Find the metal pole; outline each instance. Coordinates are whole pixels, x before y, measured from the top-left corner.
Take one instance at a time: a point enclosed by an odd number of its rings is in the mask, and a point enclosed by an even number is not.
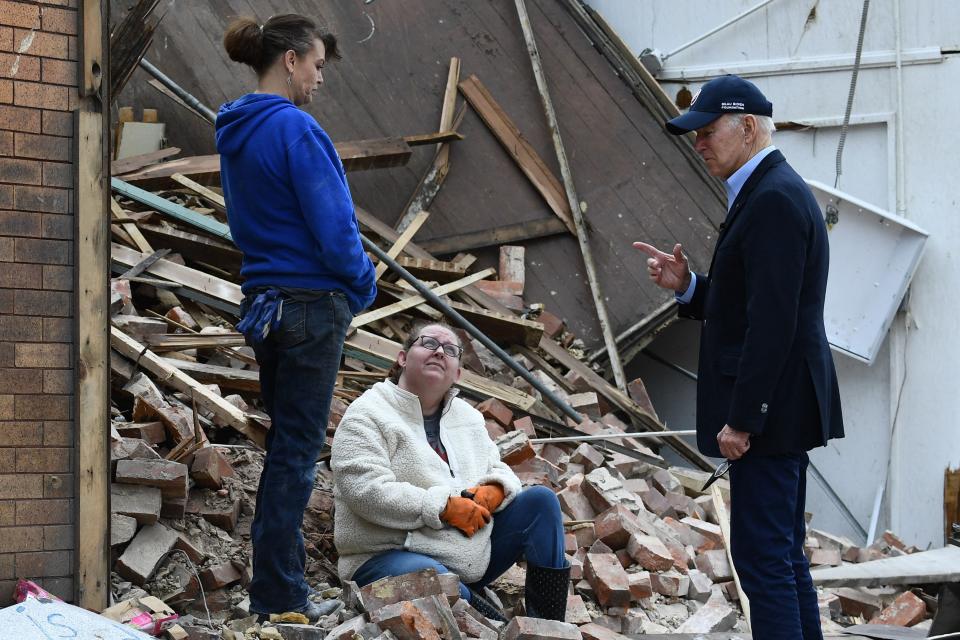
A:
[[[541,393],[543,397],[569,417],[579,424],[586,419],[555,394],[527,370],[459,313],[444,302],[418,279],[391,258],[377,245],[361,234],[361,239],[365,247],[375,255],[383,263],[387,265],[402,278],[413,286],[416,291],[432,306],[443,313],[481,343],[514,371]]]
[[[698,37],[665,54],[660,57],[661,62],[690,47],[727,27],[764,7],[774,1],[772,0],[764,0],[755,6],[730,19]]]
[[[207,107],[191,94],[187,92],[175,82],[167,76],[151,63],[142,57],[139,63],[141,67],[167,88],[175,94],[206,120],[214,125],[216,118],[216,113]]]
[[[863,540],[868,541],[868,534],[843,501],[811,461],[807,469],[824,490],[828,497],[835,505],[848,522],[857,532]]]
[[[539,92],[553,140],[569,205],[576,229],[579,244],[604,341],[610,357],[610,364],[616,384],[621,391],[627,393],[626,378],[600,286],[593,259],[585,222],[581,211],[579,199],[575,191],[572,175],[558,126],[556,115],[549,92],[543,68],[524,0],[515,0],[515,2]]]
[[[533,444],[552,443],[603,441],[616,439],[633,438],[638,438],[642,439],[651,438],[659,438],[669,436],[687,436],[696,435],[696,430],[682,430],[678,431],[651,432],[637,433],[624,433],[562,437],[536,438],[528,440]]]

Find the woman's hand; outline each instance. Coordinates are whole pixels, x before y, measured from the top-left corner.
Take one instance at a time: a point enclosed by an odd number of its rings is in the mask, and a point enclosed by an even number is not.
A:
[[[447,506],[439,517],[442,521],[456,528],[469,538],[491,521],[492,517],[489,510],[470,499],[457,496],[448,497]]]
[[[501,505],[505,497],[504,489],[498,484],[493,483],[476,486],[466,490],[473,495],[473,501],[485,508],[491,513],[495,512],[497,508]]]

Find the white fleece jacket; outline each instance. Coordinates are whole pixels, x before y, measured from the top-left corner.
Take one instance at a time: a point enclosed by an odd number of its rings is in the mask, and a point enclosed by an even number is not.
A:
[[[335,517],[334,539],[339,555],[339,574],[346,579],[371,557],[386,550],[403,549],[432,557],[458,575],[465,584],[475,582],[484,575],[490,560],[492,523],[482,528],[471,539],[439,519],[449,496],[458,496],[462,489],[493,481],[504,487],[505,499],[499,510],[507,506],[522,488],[518,477],[500,459],[496,445],[489,438],[482,415],[452,391],[445,400],[440,423],[440,437],[448,455],[449,467],[430,446],[425,434],[419,397],[388,381],[377,383],[349,406],[337,428],[332,447],[331,465],[334,475]]]

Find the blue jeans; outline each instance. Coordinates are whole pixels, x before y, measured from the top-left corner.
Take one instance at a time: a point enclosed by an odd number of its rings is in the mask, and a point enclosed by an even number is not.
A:
[[[306,606],[309,589],[304,576],[306,554],[301,530],[304,511],[313,490],[317,460],[324,442],[331,401],[347,329],[352,318],[345,295],[338,292],[327,292],[319,299],[308,302],[284,300],[280,327],[271,333],[261,346],[255,348],[260,371],[261,394],[272,423],[266,437],[266,454],[257,494],[255,515],[251,528],[253,552],[253,578],[249,588],[251,612],[262,613],[292,611]],[[240,309],[246,311],[249,298]]]
[[[559,503],[553,491],[543,486],[534,486],[523,490],[507,507],[493,516],[491,538],[492,550],[488,568],[480,580],[469,586],[479,590],[494,581],[523,556],[529,565],[550,568],[562,568],[566,566],[562,519]],[[433,568],[439,573],[450,573],[449,569],[429,556],[397,549],[381,553],[366,561],[354,574],[352,579],[361,587],[387,576],[397,576],[427,568]],[[469,601],[470,595],[468,587],[460,583],[461,597]]]
[[[806,531],[804,515],[806,479],[806,471],[809,461],[806,453],[765,456],[747,456],[730,467],[731,501],[731,554],[743,588],[751,607],[751,626],[754,637],[769,640],[822,640],[817,594],[813,585],[803,547]]]

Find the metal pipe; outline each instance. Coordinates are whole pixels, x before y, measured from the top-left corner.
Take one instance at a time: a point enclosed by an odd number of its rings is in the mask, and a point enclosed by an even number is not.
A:
[[[810,462],[808,468],[809,472],[825,491],[828,497],[836,506],[847,521],[857,532],[863,540],[867,540],[868,536],[863,527],[838,495],[812,462]]]
[[[195,97],[186,91],[170,78],[162,72],[145,58],[141,58],[139,63],[141,67],[193,109],[206,120],[215,125],[216,117],[216,113],[203,104]]]
[[[401,266],[377,245],[361,234],[361,239],[365,247],[375,255],[378,259],[411,285],[429,304],[444,314],[492,352],[503,362],[541,393],[543,397],[578,424],[584,421],[585,417],[579,413],[555,394],[527,370],[459,313],[444,302],[418,279]]]
[[[764,0],[755,6],[730,19],[700,36],[661,56],[661,62],[688,48],[753,13],[774,1],[772,0]]]
[[[696,430],[682,430],[678,431],[651,432],[635,433],[623,433],[564,437],[534,438],[528,441],[533,444],[573,442],[580,442],[601,441],[617,439],[634,438],[644,439],[649,438],[658,438],[670,436],[687,436],[696,435]]]
[[[698,381],[698,375],[665,359],[647,349],[643,349],[641,353],[651,359],[684,376],[693,381]]]

